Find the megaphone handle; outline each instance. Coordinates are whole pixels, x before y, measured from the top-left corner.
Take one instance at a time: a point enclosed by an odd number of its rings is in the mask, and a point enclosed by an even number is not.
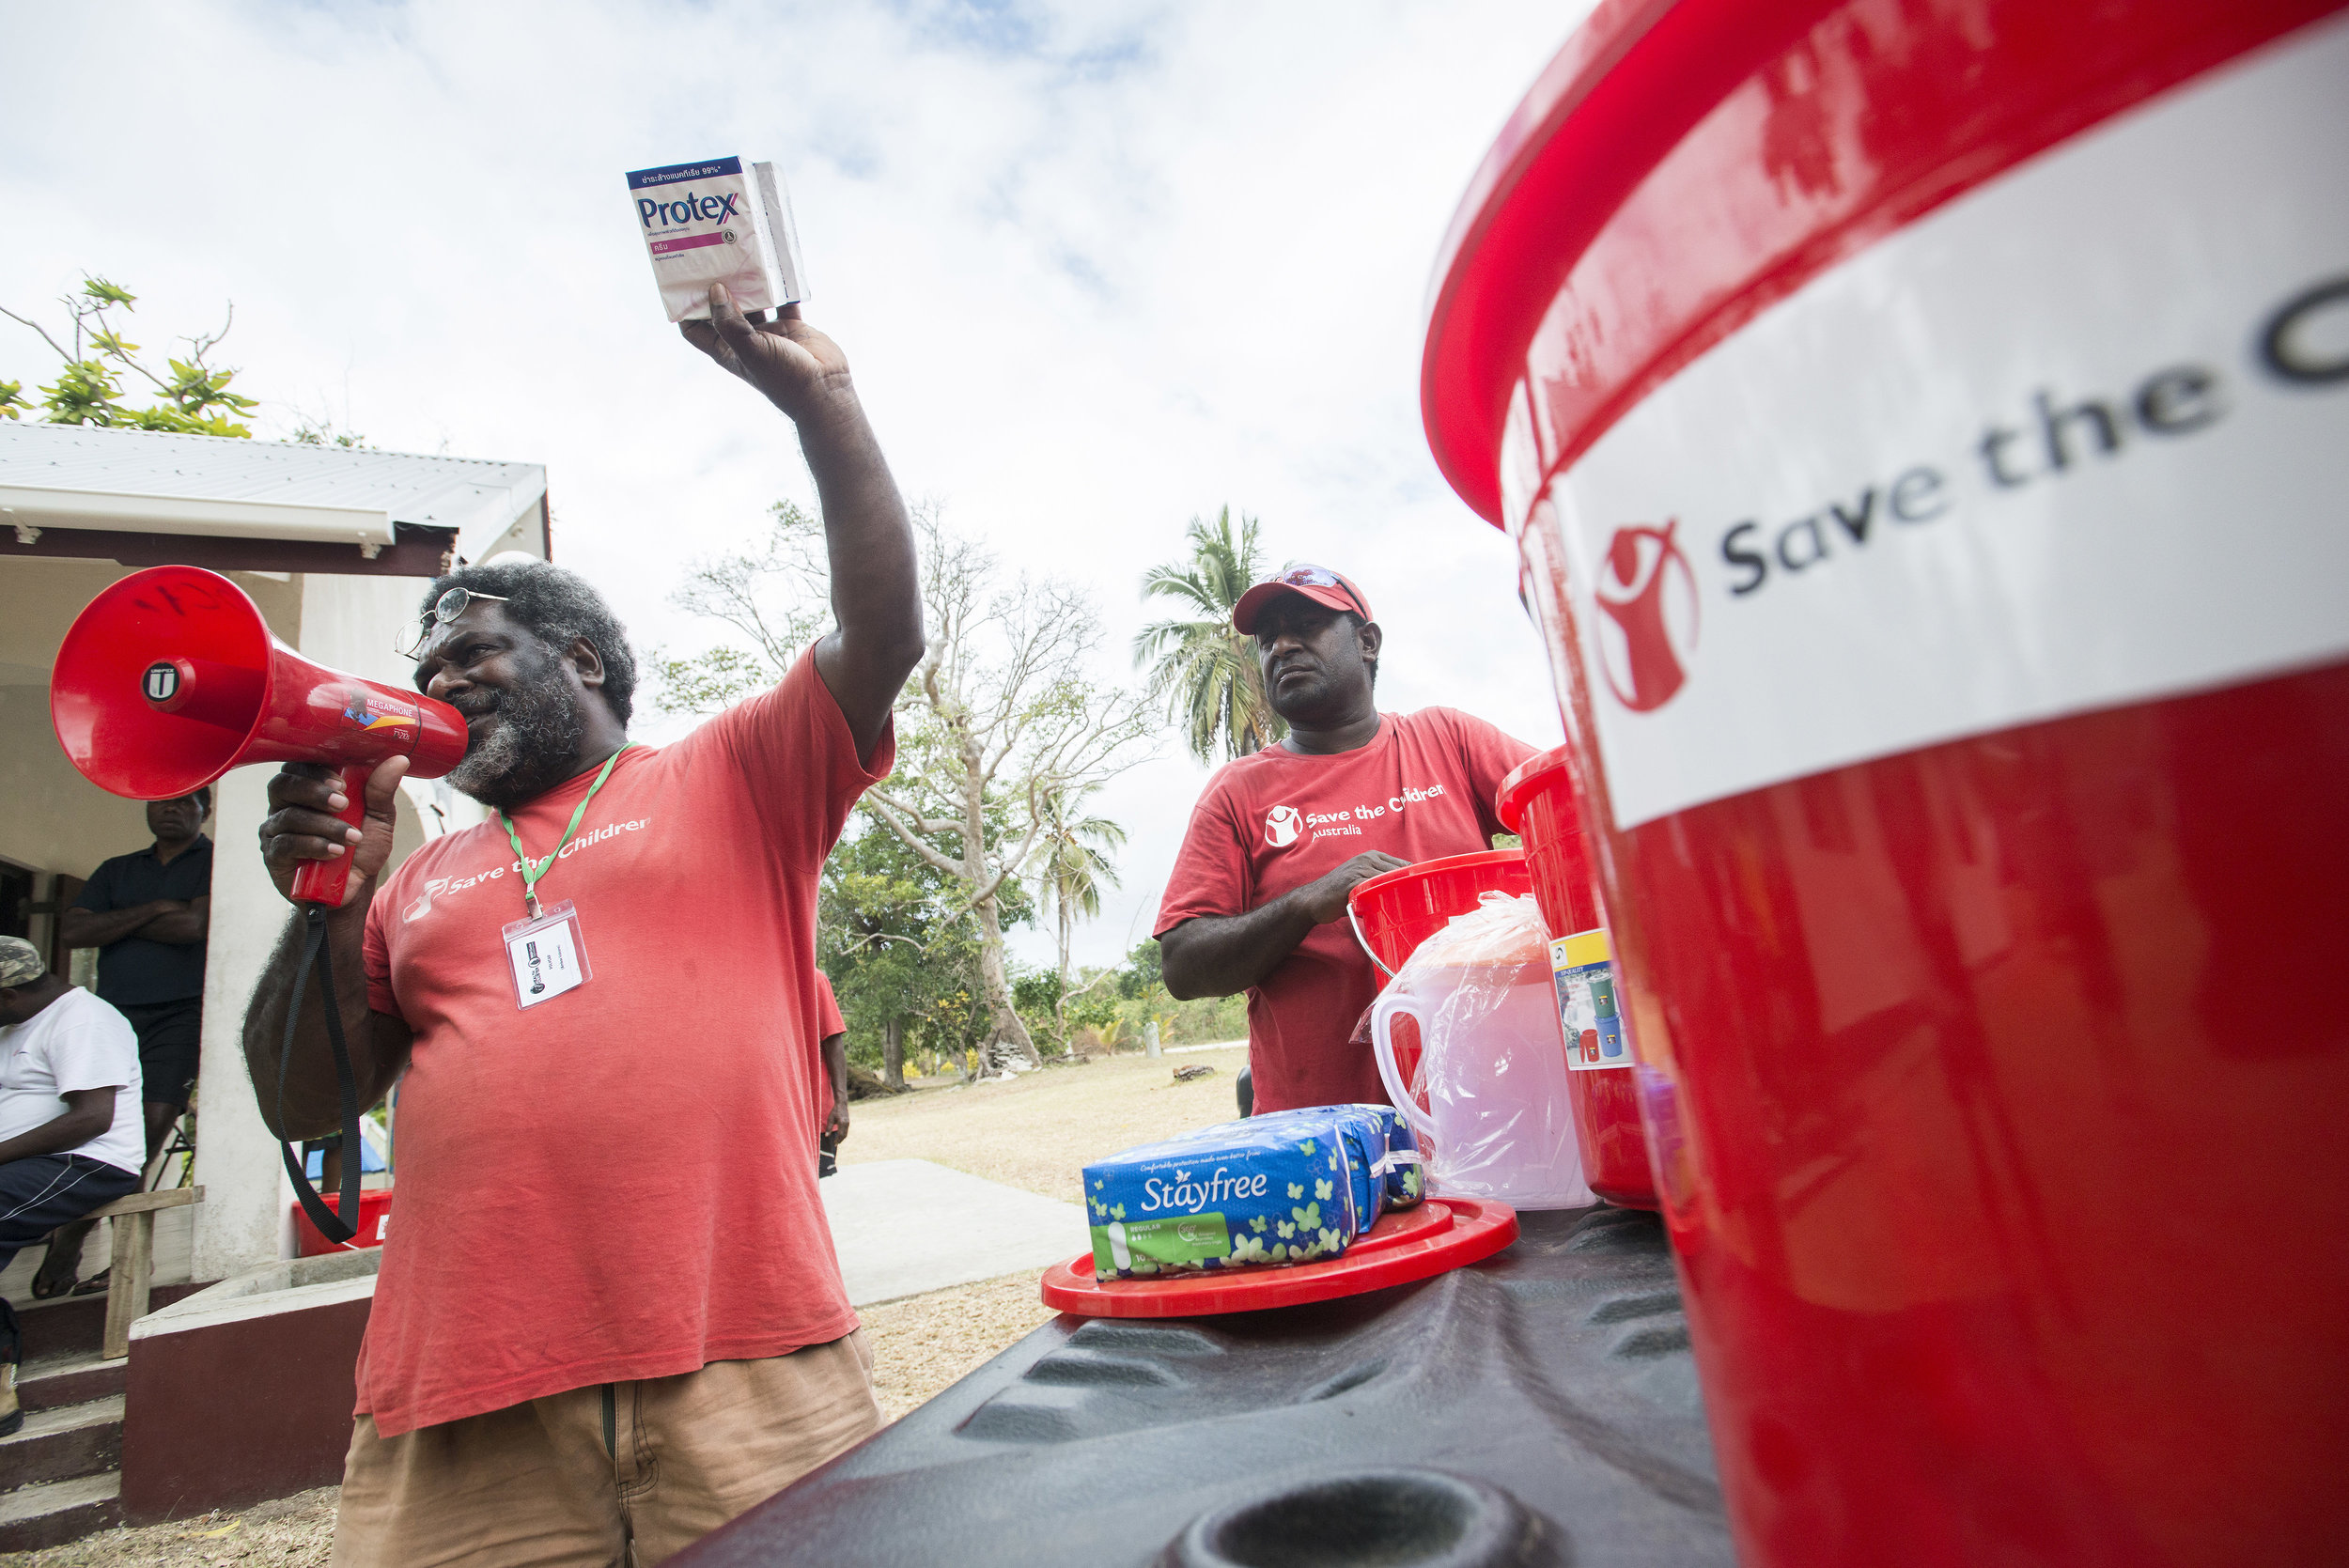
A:
[[[315,902],[332,908],[340,907],[347,888],[351,856],[348,853],[333,860],[306,862],[297,868],[293,880],[291,896],[298,902]],[[340,774],[340,785],[348,803],[338,817],[353,829],[365,827],[365,789],[374,766],[371,762],[344,765]]]

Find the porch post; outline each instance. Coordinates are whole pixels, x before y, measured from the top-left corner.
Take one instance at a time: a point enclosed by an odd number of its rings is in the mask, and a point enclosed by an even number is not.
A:
[[[290,1254],[292,1196],[273,1140],[263,1123],[242,1056],[243,1021],[250,997],[292,908],[270,880],[257,850],[258,828],[267,812],[266,790],[274,768],[257,767],[235,769],[218,784],[212,834],[216,843],[204,999],[195,1181],[205,1188],[205,1201],[196,1206],[192,1265],[196,1280],[217,1280]]]

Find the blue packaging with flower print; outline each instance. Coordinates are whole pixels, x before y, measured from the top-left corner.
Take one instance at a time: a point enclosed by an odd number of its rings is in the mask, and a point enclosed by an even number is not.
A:
[[[1377,1124],[1377,1133],[1372,1146],[1384,1151],[1373,1161],[1376,1172],[1383,1177],[1383,1209],[1396,1210],[1416,1206],[1423,1198],[1423,1174],[1415,1135],[1399,1111],[1390,1105],[1366,1103],[1347,1106],[1344,1110],[1361,1114]]]
[[[1341,1256],[1386,1206],[1390,1130],[1371,1107],[1332,1106],[1294,1110],[1222,1124],[1130,1150],[1085,1168],[1082,1176],[1097,1280],[1125,1279],[1249,1265],[1301,1263]]]

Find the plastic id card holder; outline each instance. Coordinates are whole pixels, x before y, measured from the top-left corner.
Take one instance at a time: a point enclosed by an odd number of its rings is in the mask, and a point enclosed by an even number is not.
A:
[[[567,901],[546,908],[539,916],[513,922],[502,929],[520,1009],[527,1009],[572,990],[592,978],[574,902]]]

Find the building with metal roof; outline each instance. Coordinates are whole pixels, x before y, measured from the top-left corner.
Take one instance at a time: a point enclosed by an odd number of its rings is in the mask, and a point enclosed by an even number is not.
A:
[[[251,569],[376,570],[397,575],[430,575],[450,551],[467,561],[515,550],[546,558],[546,474],[540,464],[101,427],[0,422],[0,551],[110,558],[142,565],[166,558],[221,568],[230,557]],[[237,541],[224,551],[190,541]],[[82,537],[90,534],[136,536],[136,540]],[[264,544],[309,548],[268,551]],[[337,552],[359,566],[336,565]]]
[[[394,647],[414,619],[428,579],[457,564],[514,552],[550,559],[546,474],[542,465],[226,438],[0,421],[0,932],[30,939],[60,972],[91,979],[96,954],[59,943],[58,915],[101,860],[147,847],[143,805],[101,792],[71,768],[49,722],[49,675],[62,639],[81,608],[132,568],[191,564],[225,573],[254,601],[278,640],[322,665],[404,685],[413,668]],[[204,1201],[157,1221],[157,1280],[216,1280],[272,1262],[292,1249],[288,1188],[241,1061],[241,1022],[253,987],[288,915],[254,850],[272,768],[244,767],[220,780],[207,831],[220,848],[211,883],[199,1082],[201,1133],[193,1166]],[[483,814],[442,781],[405,783],[398,801],[395,857]],[[2,1283],[15,1296],[41,1250],[28,1248]]]

